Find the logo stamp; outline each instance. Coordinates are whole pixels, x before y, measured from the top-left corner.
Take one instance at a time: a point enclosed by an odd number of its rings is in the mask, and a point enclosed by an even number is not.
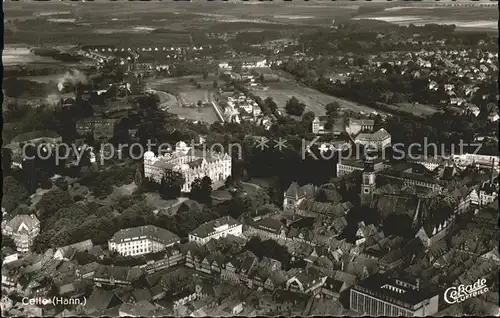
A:
[[[476,297],[480,295],[489,291],[489,290],[486,284],[486,279],[478,279],[474,284],[466,285],[462,284],[457,287],[451,287],[446,290],[444,294],[444,299],[446,303],[450,304],[454,304],[462,302],[469,298]]]

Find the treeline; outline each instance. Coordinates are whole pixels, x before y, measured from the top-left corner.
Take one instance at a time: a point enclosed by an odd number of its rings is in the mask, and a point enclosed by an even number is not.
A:
[[[27,97],[46,97],[49,91],[53,91],[55,87],[53,87],[49,84],[23,79],[19,79],[14,77],[5,78],[3,82],[3,89],[5,92],[6,96],[14,98]]]
[[[31,50],[33,54],[40,56],[53,58],[53,59],[64,62],[77,62],[82,60],[83,58],[82,57],[73,55],[68,53],[62,52],[56,49],[50,48],[36,48]]]

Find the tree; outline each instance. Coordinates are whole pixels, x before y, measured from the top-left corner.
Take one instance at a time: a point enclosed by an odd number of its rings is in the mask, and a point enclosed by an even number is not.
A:
[[[90,149],[85,149],[83,152],[79,162],[78,161],[78,166],[80,169],[80,170],[85,167],[87,168],[92,166],[91,157],[91,149],[89,148]]]
[[[100,218],[106,218],[111,219],[113,216],[113,209],[108,206],[101,206],[95,211],[95,215]]]
[[[326,130],[331,130],[333,127],[333,121],[330,117],[325,123],[324,128]]]
[[[143,179],[142,173],[140,169],[137,169],[134,176],[134,182],[137,186],[141,186]]]
[[[230,175],[226,178],[225,183],[225,187],[227,188],[233,185],[234,181],[232,176]]]
[[[170,199],[174,199],[178,198],[181,194],[182,187],[184,184],[184,178],[181,173],[175,171],[169,170],[169,172],[163,177],[159,186],[159,192],[162,198],[169,200]]]
[[[307,122],[305,123],[310,123],[314,120],[315,116],[314,112],[310,111],[306,112],[302,115],[302,121]]]
[[[267,97],[263,102],[266,107],[272,112],[270,113],[275,113],[278,107],[278,106],[275,101],[274,101],[272,97]]]
[[[291,115],[296,116],[301,116],[303,113],[305,109],[305,104],[299,101],[296,97],[292,96],[292,98],[287,101],[285,108],[286,112]]]
[[[320,190],[316,196],[316,201],[321,202],[327,202],[328,199],[325,192],[326,191]]]
[[[250,181],[250,177],[247,171],[247,169],[243,169],[242,174],[241,180],[244,182],[246,182]]]
[[[197,178],[192,182],[191,187],[191,191],[190,195],[192,199],[197,201],[201,203],[210,203],[211,201],[212,185],[212,180],[207,176],[206,176],[202,178]]]
[[[201,198],[203,203],[209,203],[211,202],[212,186],[212,181],[210,177],[206,176],[202,178],[201,183]]]
[[[96,197],[101,198],[111,194],[113,191],[113,183],[111,179],[106,175],[103,173],[99,173],[92,184],[93,192]]]
[[[2,168],[4,176],[10,175],[11,171],[12,159],[12,152],[10,149],[6,148],[2,148],[2,159],[1,157],[2,163]]]
[[[326,108],[326,115],[329,117],[334,117],[338,115],[338,111],[340,110],[340,104],[337,102],[334,102],[327,104],[325,108]]]
[[[27,199],[29,194],[26,188],[14,178],[11,176],[7,176],[3,181],[3,192],[4,190],[2,201],[2,207],[9,213],[13,211],[18,205],[18,204],[22,203]]]
[[[16,250],[16,246],[14,241],[10,236],[4,235],[3,234],[1,242],[2,250],[3,253],[4,249],[4,248],[8,247],[14,250]],[[2,252],[2,256],[4,256],[3,254]]]
[[[74,203],[73,199],[71,197],[67,191],[62,190],[58,188],[49,191],[44,194],[40,200],[36,205],[36,209],[40,210],[40,217],[41,221],[46,219],[57,212],[57,211]]]
[[[68,182],[65,178],[61,177],[61,178],[56,179],[54,183],[55,186],[65,191],[69,190],[68,189]]]
[[[236,73],[241,73],[242,71],[242,64],[241,62],[237,62],[234,66],[233,71]]]

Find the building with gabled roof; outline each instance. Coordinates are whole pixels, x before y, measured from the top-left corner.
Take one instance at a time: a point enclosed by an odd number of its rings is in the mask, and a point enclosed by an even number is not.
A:
[[[316,192],[316,187],[310,184],[305,185],[301,186],[296,182],[292,182],[289,187],[284,194],[283,206],[284,210],[292,210],[299,205],[302,200],[307,199],[314,199]]]
[[[374,124],[374,120],[368,119],[358,119],[350,118],[349,121],[348,125],[346,127],[346,132],[352,135],[356,135],[360,132],[366,132],[371,133],[373,130]]]
[[[272,218],[265,218],[252,222],[249,226],[249,232],[257,234],[265,239],[273,238],[274,239],[286,239],[286,228],[284,224],[279,220]]]
[[[422,219],[422,224],[415,236],[421,239],[423,244],[428,247],[443,239],[453,223],[455,219],[455,215],[453,207],[446,201],[441,198],[432,198],[428,204],[428,213],[426,217]]]
[[[217,239],[228,235],[241,236],[242,234],[242,224],[237,221],[229,216],[223,217],[203,224],[188,234],[189,242],[194,242],[200,245],[204,245],[212,239]]]
[[[348,286],[347,283],[341,280],[338,280],[333,277],[329,276],[328,276],[323,286],[322,287],[321,293],[326,297],[332,299],[337,300],[340,298],[340,294],[345,290],[349,287]]]
[[[318,294],[321,290],[321,288],[326,281],[327,277],[323,275],[318,271],[314,269],[310,268],[308,269],[299,271],[298,273],[289,279],[286,283],[286,289],[295,292],[305,294],[310,294],[314,295]]]
[[[83,252],[92,249],[93,245],[92,241],[90,239],[83,241],[79,242],[66,246],[57,248],[56,252],[54,254],[54,259],[61,260],[71,260],[73,256],[76,252]]]
[[[407,215],[411,219],[415,221],[415,218],[419,218],[427,214],[427,205],[425,204],[425,200],[412,195],[398,194],[375,194],[371,202],[370,207],[376,209],[381,212],[381,217],[384,218],[388,217],[389,215],[400,214]]]
[[[17,251],[25,253],[25,252],[29,252],[34,240],[40,231],[40,223],[37,217],[33,214],[29,215],[25,214],[21,214],[16,216],[9,221],[4,225],[1,232],[5,235],[11,236],[14,241],[16,245]]]
[[[123,229],[115,233],[113,237],[108,241],[109,251],[116,251],[120,254],[126,256],[134,256],[157,252],[163,250],[167,247],[172,246],[176,243],[180,243],[180,238],[175,234],[165,229],[150,225],[145,225],[145,226]]]
[[[308,213],[312,213],[318,215],[325,215],[335,217],[341,217],[345,215],[353,206],[348,202],[337,204],[318,202],[311,199],[308,199],[301,201],[297,208],[299,211],[303,211]]]
[[[145,274],[141,269],[133,267],[122,266],[106,265],[102,265],[96,269],[93,279],[94,283],[98,286],[105,285],[129,285],[133,282],[141,278]]]

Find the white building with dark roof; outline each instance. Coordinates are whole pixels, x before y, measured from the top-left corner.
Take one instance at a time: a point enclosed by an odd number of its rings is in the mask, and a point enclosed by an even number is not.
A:
[[[123,229],[115,233],[113,237],[108,242],[109,251],[116,251],[120,254],[126,256],[135,256],[158,252],[163,250],[168,247],[180,242],[180,238],[175,234],[165,229],[150,225],[145,225],[145,226]]]
[[[198,244],[203,245],[212,239],[218,239],[222,237],[226,237],[228,235],[233,235],[238,237],[242,235],[242,224],[237,221],[233,218],[229,216],[227,216],[203,224],[191,232],[188,237],[190,242],[194,242]]]

